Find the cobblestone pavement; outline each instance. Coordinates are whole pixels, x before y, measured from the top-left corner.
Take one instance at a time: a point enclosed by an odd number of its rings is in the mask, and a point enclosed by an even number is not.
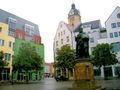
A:
[[[0,90],[69,90],[67,89],[72,87],[72,85],[73,81],[68,81],[56,82],[54,78],[45,78],[44,80],[31,82],[28,84],[19,84],[9,85],[11,84],[7,85],[2,85],[0,86]],[[112,88],[110,89],[106,89],[109,90],[115,90],[117,87],[117,90],[120,90],[120,79],[118,80],[99,80],[98,79],[97,84],[102,86],[103,87]]]

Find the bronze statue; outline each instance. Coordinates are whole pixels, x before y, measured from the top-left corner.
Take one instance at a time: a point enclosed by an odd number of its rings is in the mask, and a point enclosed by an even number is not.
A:
[[[77,59],[88,58],[89,58],[89,36],[83,32],[83,30],[80,26],[79,31],[79,33],[75,39],[76,43],[76,53]]]

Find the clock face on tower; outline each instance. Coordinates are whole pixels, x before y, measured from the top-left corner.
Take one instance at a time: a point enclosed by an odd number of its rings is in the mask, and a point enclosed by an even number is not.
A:
[[[74,15],[74,11],[72,10],[71,10],[69,15]]]

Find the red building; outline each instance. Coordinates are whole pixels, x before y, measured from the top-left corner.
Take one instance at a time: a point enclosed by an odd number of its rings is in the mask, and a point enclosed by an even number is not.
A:
[[[45,77],[52,77],[54,74],[54,66],[53,68],[54,63],[45,63]]]

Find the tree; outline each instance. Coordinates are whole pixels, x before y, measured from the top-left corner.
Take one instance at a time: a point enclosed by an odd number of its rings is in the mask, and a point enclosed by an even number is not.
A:
[[[7,66],[8,64],[4,59],[3,61],[4,55],[3,51],[0,51],[0,75],[2,72],[2,68],[3,70],[4,66]]]
[[[3,67],[4,65],[3,61],[4,55],[3,51],[0,51],[0,67]]]
[[[69,45],[65,45],[61,47],[61,49],[57,51],[57,55],[55,65],[53,65],[57,68],[62,69],[66,70],[64,69],[69,69],[74,67],[75,63],[76,55],[75,54],[75,50],[71,49]]]
[[[0,51],[0,68],[2,68],[7,65],[9,64],[4,60],[3,61],[4,55],[3,51]]]
[[[92,53],[91,58],[93,65],[98,66],[100,70],[101,66],[105,66],[104,67],[107,65],[113,65],[117,63],[118,61],[116,57],[116,53],[114,52],[112,48],[113,48],[112,45],[105,43],[107,44],[98,44],[95,48]]]
[[[13,70],[16,71],[23,71],[23,69],[26,73],[26,77],[28,73],[28,71],[33,70],[38,70],[42,69],[41,62],[42,64],[42,59],[38,54],[36,51],[36,48],[31,46],[29,43],[22,43],[20,48],[19,49],[18,54],[14,56],[13,57]],[[25,80],[28,82],[28,79]]]

